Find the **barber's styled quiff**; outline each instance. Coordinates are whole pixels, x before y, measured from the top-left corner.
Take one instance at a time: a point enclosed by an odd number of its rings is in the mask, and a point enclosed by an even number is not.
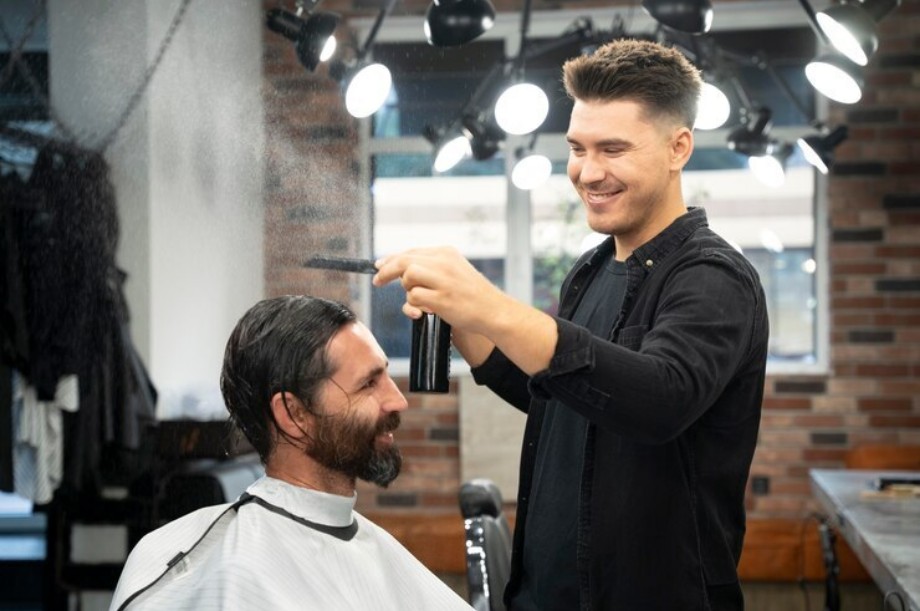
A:
[[[570,98],[587,102],[607,102],[617,100],[628,100],[640,103],[651,117],[668,116],[680,121],[683,126],[693,129],[702,81],[698,69],[678,50],[654,42],[629,39],[618,39],[600,47],[592,54],[571,59],[563,65],[563,77],[565,89]]]
[[[261,301],[244,314],[231,334],[226,347],[220,382],[222,394],[231,419],[243,433],[265,463],[273,448],[273,429],[277,429],[271,406],[271,399],[277,392],[286,392],[298,397],[311,413],[315,406],[315,398],[322,382],[334,373],[326,349],[330,340],[343,326],[356,320],[355,315],[347,306],[333,301],[305,296],[284,296]]]

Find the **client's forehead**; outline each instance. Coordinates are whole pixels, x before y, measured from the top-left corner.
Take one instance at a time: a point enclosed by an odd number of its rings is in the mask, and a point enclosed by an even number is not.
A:
[[[366,375],[375,369],[386,368],[387,364],[386,355],[368,328],[360,322],[357,321],[345,324],[330,340],[327,346],[327,353],[333,369],[333,374],[356,379]]]

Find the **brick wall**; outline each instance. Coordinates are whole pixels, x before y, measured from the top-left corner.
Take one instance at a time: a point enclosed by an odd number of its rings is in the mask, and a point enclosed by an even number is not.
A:
[[[920,160],[920,0],[904,0],[902,6],[880,24],[881,47],[866,69],[868,83],[863,101],[852,107],[832,106],[830,124],[847,123],[851,138],[837,149],[837,162],[829,179],[828,205],[830,269],[829,293],[831,374],[826,376],[773,376],[767,380],[761,437],[754,461],[748,507],[752,518],[803,518],[813,509],[808,480],[809,467],[841,467],[847,450],[862,443],[920,444]],[[313,251],[355,255],[362,247],[356,228],[366,201],[366,186],[360,183],[356,125],[346,116],[337,88],[321,67],[312,75],[298,65],[290,43],[267,31],[265,35],[265,93],[267,120],[266,278],[268,294],[309,293],[353,302],[355,292],[347,275],[302,269],[298,264]],[[456,491],[459,485],[458,408],[455,388],[449,396],[409,395],[410,407],[399,435],[405,458],[404,474],[387,491],[361,486],[359,508],[379,514],[456,512]],[[423,10],[427,3],[401,4],[396,11]],[[349,4],[343,0],[323,6],[341,11]],[[362,17],[375,14],[364,7]]]
[[[836,161],[828,181],[830,353],[831,375],[770,377],[767,382],[760,441],[752,470],[752,489],[767,488],[769,493],[749,495],[750,516],[759,517],[800,517],[815,508],[809,493],[808,469],[841,467],[848,450],[860,444],[920,444],[920,160],[920,0],[908,0],[879,24],[880,48],[865,70],[867,84],[863,99],[854,106],[831,105],[829,124],[847,123],[851,137],[836,150]]]
[[[338,85],[323,72],[309,73],[299,63],[290,42],[264,28],[263,81],[266,133],[265,235],[264,249],[266,296],[289,294],[311,294],[347,302],[354,301],[354,287],[345,273],[305,269],[301,264],[313,253],[354,256],[361,251],[360,234],[356,229],[367,205],[367,187],[360,184],[359,166],[356,160],[358,133],[341,100]],[[277,2],[265,2],[266,8],[275,8]]]

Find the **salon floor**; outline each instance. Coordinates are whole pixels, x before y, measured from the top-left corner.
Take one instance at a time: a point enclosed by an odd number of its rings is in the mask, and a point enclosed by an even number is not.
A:
[[[804,591],[798,584],[780,583],[745,583],[743,587],[745,599],[745,611],[824,611],[824,588],[822,583],[808,583]],[[878,611],[882,609],[882,595],[873,583],[845,583],[840,585],[841,611]],[[465,576],[453,574],[439,574],[439,577],[459,594],[465,598],[467,594]]]
[[[745,599],[745,611],[821,611],[825,609],[824,603],[825,597],[824,586],[820,583],[809,583],[804,591],[798,584],[776,583],[745,583],[743,587]],[[840,611],[881,611],[883,595],[873,583],[845,583],[840,585]]]

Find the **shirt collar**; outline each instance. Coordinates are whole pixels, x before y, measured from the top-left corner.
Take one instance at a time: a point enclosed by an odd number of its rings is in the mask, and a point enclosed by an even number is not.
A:
[[[688,237],[701,227],[708,226],[707,216],[704,209],[699,207],[690,207],[687,212],[676,219],[666,228],[657,235],[644,244],[635,249],[631,256],[647,267],[651,267],[650,261],[656,265],[663,259],[680,247]]]
[[[354,519],[353,512],[357,497],[356,492],[350,496],[342,496],[313,490],[298,486],[267,476],[263,476],[247,488],[247,492],[283,509],[292,514],[309,521],[335,527],[344,527],[350,525]]]
[[[634,258],[639,261],[653,261],[655,264],[675,249],[700,227],[708,225],[706,213],[702,207],[689,207],[687,212],[676,219],[666,228],[657,235],[644,244],[635,249],[630,258]],[[595,250],[587,261],[591,264],[599,264],[615,253],[615,244],[612,236],[608,236]]]

